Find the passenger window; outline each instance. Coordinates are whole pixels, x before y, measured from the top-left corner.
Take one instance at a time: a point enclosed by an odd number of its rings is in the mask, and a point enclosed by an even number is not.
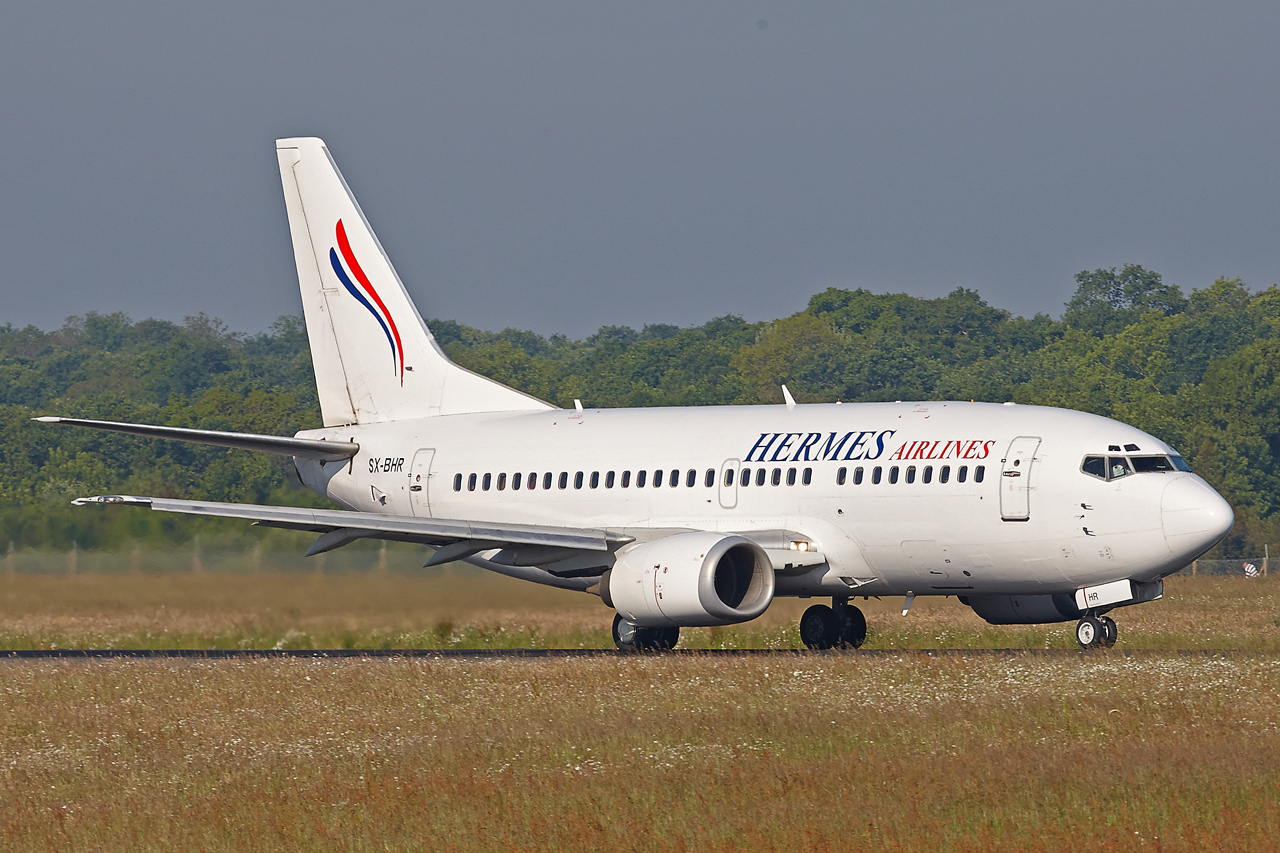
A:
[[[705,486],[708,488],[714,487],[715,483],[715,473],[714,469],[707,469],[704,480]],[[730,472],[730,478],[732,475]]]
[[[731,469],[726,469],[723,486],[727,487],[732,486],[735,481],[735,472]],[[744,468],[743,475],[749,476]]]
[[[854,473],[854,485],[861,485],[864,479],[864,469],[861,467],[856,467]]]
[[[872,484],[879,485],[882,479],[882,468],[879,466],[875,466],[872,471]]]
[[[507,475],[504,473],[499,473],[497,480],[497,490],[505,490],[507,479]]]
[[[950,466],[942,466],[939,471],[939,482],[944,484],[948,482],[950,477]]]
[[[663,478],[664,472],[660,469],[654,471],[653,480],[653,486],[656,488],[661,487],[663,483]]]
[[[845,485],[847,474],[847,468],[842,467],[838,469],[836,480],[837,485]]]
[[[897,484],[899,477],[899,470],[898,466],[891,466],[889,470],[889,484]]]
[[[762,486],[765,484],[767,473],[766,469],[761,468],[757,470],[755,482],[756,486]]]
[[[810,485],[812,480],[812,468],[804,468],[802,476],[802,481],[803,485]]]
[[[1082,472],[1095,477],[1105,480],[1107,471],[1105,458],[1101,456],[1086,456],[1081,466]]]
[[[771,479],[772,485],[776,486],[780,485],[781,481],[781,468],[776,468],[772,470],[772,474]]]
[[[528,476],[527,485],[527,489],[532,490],[536,488],[537,482],[537,477],[536,473],[530,473]]]
[[[796,482],[796,478],[797,470],[794,468],[789,468],[787,474],[786,480],[788,486],[794,486]]]
[[[690,488],[695,486],[697,479],[697,473],[695,469],[688,469],[686,476],[686,487]]]
[[[486,473],[483,477],[482,486],[483,491],[487,491],[491,489],[492,479],[492,474]]]
[[[967,481],[968,466],[960,466],[957,472],[957,480],[959,483],[963,483]]]
[[[615,477],[615,471],[610,471],[606,473],[605,484],[606,489],[610,489],[614,487]]]
[[[630,484],[631,476],[631,472],[628,470],[623,472],[621,482],[621,487],[625,489],[625,488],[629,488]]]
[[[559,480],[558,485],[561,490],[567,489],[568,483],[568,472],[561,472],[559,476]]]
[[[595,489],[599,488],[600,476],[598,471],[593,471],[590,478],[590,488]]]
[[[646,485],[647,471],[643,470],[637,471],[636,480],[636,488],[642,488]]]
[[[1108,457],[1108,464],[1109,480],[1119,479],[1132,473],[1128,461],[1123,457]]]
[[[906,470],[906,482],[910,484],[914,483],[916,478],[916,466],[908,466]]]
[[[580,471],[575,473],[574,482],[574,489],[581,489],[583,485],[584,477],[584,473]]]
[[[468,478],[468,491],[476,491],[477,477],[475,473],[471,473]]]
[[[1161,472],[1172,472],[1174,469],[1168,458],[1164,456],[1146,456],[1144,457],[1132,457],[1131,462],[1136,473]]]
[[[931,483],[933,474],[933,470],[932,466],[926,466],[923,471],[922,477],[922,481],[925,485]]]
[[[546,472],[543,476],[543,490],[550,490],[552,486],[553,474],[550,472]]]
[[[749,486],[751,481],[751,469],[747,468],[743,468],[741,472],[740,481],[740,485],[743,487]]]
[[[679,484],[679,471],[676,469],[672,469],[670,473],[669,484],[670,487],[677,487]]]
[[[974,470],[974,480],[977,484],[983,482],[985,473],[985,466],[976,466]]]
[[[462,473],[455,474],[454,483],[454,491],[461,491],[462,487]]]
[[[513,491],[517,491],[520,489],[522,480],[522,473],[515,473],[512,478],[512,485],[511,487]]]

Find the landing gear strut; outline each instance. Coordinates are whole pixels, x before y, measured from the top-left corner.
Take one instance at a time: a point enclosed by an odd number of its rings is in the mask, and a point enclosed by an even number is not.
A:
[[[849,604],[847,599],[834,598],[832,607],[820,604],[809,607],[800,619],[799,628],[801,639],[807,648],[817,650],[835,648],[858,648],[865,642],[867,631],[866,619],[860,609]]]
[[[679,627],[652,627],[636,626],[617,613],[613,621],[612,633],[615,644],[620,651],[628,652],[637,651],[667,651],[673,649],[679,639]]]
[[[1085,615],[1078,623],[1076,629],[1076,640],[1082,648],[1110,648],[1116,643],[1118,635],[1118,629],[1114,620],[1107,616],[1095,616],[1090,613]]]

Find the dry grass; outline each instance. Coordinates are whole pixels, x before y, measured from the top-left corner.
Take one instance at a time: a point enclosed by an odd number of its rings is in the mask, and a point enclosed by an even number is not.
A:
[[[1112,850],[1271,850],[1280,827],[1279,663],[1260,656],[1024,658],[869,658],[850,655],[783,658],[613,657],[527,661],[66,661],[0,664],[0,840],[6,850],[513,850],[1064,850],[1084,846]]]
[[[432,660],[0,661],[0,850],[567,850],[1059,850],[1086,846],[1112,850],[1271,850],[1280,831],[1280,662],[1270,654],[1152,655],[1132,658],[1105,653],[1069,657],[950,656],[614,657],[495,661]],[[82,647],[607,646],[610,613],[598,600],[473,573],[431,575],[298,573],[32,576],[0,576],[0,643],[9,647]],[[1275,650],[1280,632],[1274,580],[1174,578],[1164,601],[1119,611],[1123,647]],[[921,600],[903,620],[899,601],[869,602],[873,647],[1067,647],[1071,626],[991,629],[954,601]],[[685,632],[687,646],[792,646],[803,602],[783,601],[747,627]]]
[[[0,648],[66,648],[610,648],[611,611],[592,595],[553,590],[476,571],[319,574],[298,572],[38,575],[0,574]],[[1121,633],[1120,648],[1280,651],[1280,580],[1176,576],[1168,581],[1165,600],[1115,611]],[[906,619],[900,615],[901,599],[861,602],[870,625],[868,649],[989,648],[1074,648],[1072,624],[997,627],[988,625],[954,599],[919,598]],[[682,633],[682,648],[799,648],[796,620],[811,601],[777,600],[763,617],[745,625],[719,629],[688,629]]]

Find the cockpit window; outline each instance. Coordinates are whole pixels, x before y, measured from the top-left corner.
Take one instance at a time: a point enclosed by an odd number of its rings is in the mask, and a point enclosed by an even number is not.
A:
[[[1168,457],[1162,456],[1135,456],[1130,459],[1134,469],[1137,473],[1158,472],[1170,472],[1175,470]]]
[[[1170,458],[1173,465],[1176,470],[1186,472],[1191,471],[1190,467],[1181,456],[1173,455]]]
[[[1128,460],[1123,457],[1108,457],[1108,479],[1113,480],[1120,478],[1132,473]]]
[[[1080,469],[1085,473],[1106,480],[1106,463],[1104,457],[1100,456],[1086,456]]]

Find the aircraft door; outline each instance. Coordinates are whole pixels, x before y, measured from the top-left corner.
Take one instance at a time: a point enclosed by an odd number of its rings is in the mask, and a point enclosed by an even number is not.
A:
[[[735,508],[737,503],[738,473],[741,462],[737,459],[730,459],[723,462],[719,477],[719,501],[722,508],[729,509]]]
[[[1035,453],[1041,440],[1039,437],[1020,436],[1014,439],[1011,443],[1002,462],[1000,493],[1001,516],[1004,521],[1029,521],[1029,506],[1030,476]]]
[[[414,516],[431,517],[429,498],[430,489],[429,484],[431,464],[435,453],[435,449],[419,449],[414,455],[409,474],[410,480],[410,502]]]

